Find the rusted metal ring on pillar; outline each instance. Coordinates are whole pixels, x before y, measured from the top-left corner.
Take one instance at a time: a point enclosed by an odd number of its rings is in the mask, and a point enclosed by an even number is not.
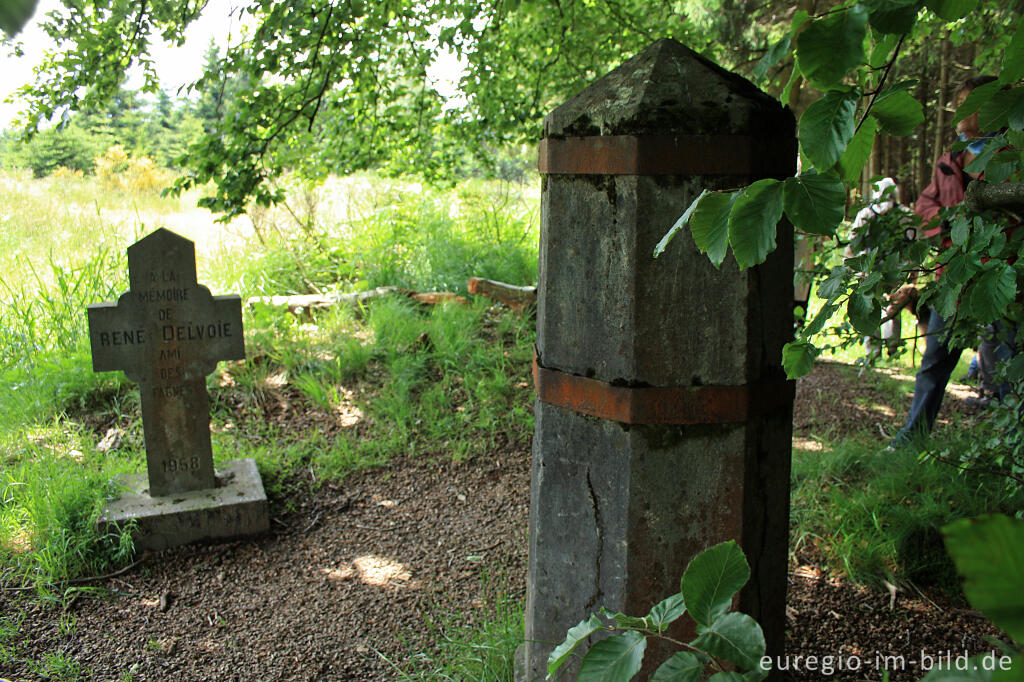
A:
[[[537,396],[543,402],[584,414],[631,425],[682,425],[738,423],[779,410],[792,403],[796,382],[780,380],[733,386],[654,387],[637,387],[621,386],[544,367],[534,357],[533,376]]]
[[[541,174],[626,175],[744,175],[751,174],[784,177],[792,174],[796,149],[795,140],[763,138],[746,135],[694,135],[644,136],[621,135],[559,138],[545,138],[540,141],[538,167]]]

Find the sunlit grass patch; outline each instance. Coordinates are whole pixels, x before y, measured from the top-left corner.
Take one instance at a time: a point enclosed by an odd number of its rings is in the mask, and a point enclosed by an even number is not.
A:
[[[222,364],[209,379],[214,463],[255,456],[275,504],[283,503],[354,471],[403,455],[461,459],[483,456],[494,446],[526,440],[532,425],[527,367],[534,333],[531,318],[485,302],[425,306],[399,295],[358,306],[340,305],[303,318],[262,307],[245,308],[247,360]],[[0,179],[20,201],[0,200],[1,237],[18,244],[0,257],[0,383],[0,422],[3,445],[0,550],[8,579],[50,585],[128,558],[130,550],[122,537],[99,537],[93,523],[107,498],[114,493],[115,474],[145,469],[137,387],[120,373],[93,373],[85,313],[88,304],[115,300],[127,286],[126,246],[165,221],[172,230],[183,212],[181,202],[122,190],[100,190],[96,180],[69,174],[38,181],[6,172]],[[343,203],[326,202],[322,192],[289,222],[278,213],[260,216],[263,241],[235,225],[224,227],[226,239],[197,244],[200,278],[214,293],[285,294],[300,291],[358,290],[376,282],[414,288],[463,290],[471,274],[525,284],[536,280],[536,214],[514,186],[472,181],[453,189],[437,190],[402,181],[361,176],[353,180],[366,190],[349,194]]]
[[[33,585],[45,593],[58,583],[74,577],[97,574],[130,558],[133,553],[130,532],[108,533],[100,530],[96,523],[104,504],[115,492],[113,477],[134,464],[126,459],[99,456],[88,434],[70,429],[57,421],[49,428],[35,428],[19,434],[23,440],[21,452],[0,470],[0,554],[7,569],[7,580],[19,584]]]

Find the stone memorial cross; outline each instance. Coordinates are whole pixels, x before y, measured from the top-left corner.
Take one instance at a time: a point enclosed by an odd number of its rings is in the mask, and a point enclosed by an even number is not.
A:
[[[101,303],[88,306],[88,319],[94,371],[120,371],[139,384],[150,495],[156,497],[215,487],[209,424],[209,406],[204,377],[213,372],[218,361],[245,358],[240,299],[238,295],[212,296],[208,288],[197,283],[194,243],[161,227],[127,249],[130,287],[115,303]]]

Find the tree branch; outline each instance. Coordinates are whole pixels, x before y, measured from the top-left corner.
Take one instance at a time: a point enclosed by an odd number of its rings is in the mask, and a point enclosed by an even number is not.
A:
[[[855,133],[859,131],[861,127],[866,120],[886,81],[896,61],[907,34],[903,33],[894,49],[892,56],[888,62],[884,67],[884,70],[878,85],[873,93],[869,102],[865,109],[861,119],[856,126]]]
[[[974,181],[969,184],[965,193],[965,203],[970,210],[978,212],[993,209],[1016,211],[1024,210],[1024,182],[989,183],[982,181]]]

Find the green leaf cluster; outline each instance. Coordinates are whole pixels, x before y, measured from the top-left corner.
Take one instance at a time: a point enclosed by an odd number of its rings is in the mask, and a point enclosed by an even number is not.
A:
[[[859,182],[878,135],[905,136],[917,133],[926,116],[916,96],[917,81],[896,79],[897,65],[906,46],[951,21],[963,27],[979,8],[979,0],[863,0],[843,3],[818,16],[796,13],[791,33],[775,43],[757,66],[757,74],[766,74],[773,64],[792,58],[794,65],[783,99],[802,81],[814,86],[823,94],[804,109],[797,124],[803,173],[787,180],[760,180],[745,188],[702,197],[688,212],[688,223],[698,247],[719,267],[730,251],[741,268],[757,266],[775,249],[778,218],[785,216],[798,231],[835,240],[818,254],[817,293],[823,304],[794,340],[783,348],[783,363],[791,379],[806,374],[821,351],[835,347],[821,343],[826,332],[844,347],[878,335],[879,324],[895,314],[890,295],[914,272],[922,272],[919,306],[932,306],[953,323],[949,341],[966,345],[975,344],[980,327],[1000,320],[1019,320],[1019,299],[1024,271],[1017,263],[1022,252],[1020,237],[994,214],[954,220],[955,211],[945,211],[939,219],[946,228],[934,239],[924,239],[921,228],[905,212],[874,221],[874,238],[864,230],[850,236],[845,227],[847,187]],[[977,113],[981,130],[1006,131],[987,140],[982,151],[966,168],[993,183],[1018,180],[1024,163],[1020,150],[1024,140],[1024,88],[1016,86],[1024,76],[1024,31],[1016,30],[1005,43],[997,82],[975,89],[956,112],[956,121]],[[1024,372],[1006,376],[1016,388],[1024,388]],[[835,266],[837,254],[848,246],[841,268]],[[740,204],[757,210],[738,211]]]
[[[565,640],[554,649],[548,658],[548,673],[551,678],[569,661],[578,647],[597,635],[607,635],[592,643],[582,658],[578,680],[603,680],[619,682],[632,679],[641,669],[648,640],[653,637],[673,641],[667,633],[669,626],[687,612],[696,623],[698,636],[687,644],[676,642],[682,649],[660,664],[650,679],[659,682],[700,682],[711,671],[710,679],[718,682],[762,680],[769,672],[762,667],[765,650],[765,639],[759,625],[750,616],[730,610],[734,597],[750,578],[750,569],[742,551],[733,540],[706,549],[691,560],[681,580],[680,592],[654,605],[646,617],[634,617],[601,609],[605,620],[595,614],[569,629]],[[744,673],[725,671],[723,663],[731,664]]]
[[[712,52],[719,42],[706,38],[732,32],[726,24],[711,31],[694,21],[688,9],[676,3],[651,4],[640,0],[616,0],[610,3],[450,2],[299,0],[248,0],[239,6],[243,28],[224,54],[208,53],[204,73],[189,89],[198,100],[204,135],[182,155],[188,174],[176,188],[180,191],[212,181],[217,187],[206,205],[230,218],[254,202],[266,205],[282,199],[271,181],[292,170],[312,179],[370,168],[395,174],[412,172],[440,184],[462,174],[500,172],[507,150],[537,141],[544,114],[656,38],[670,36],[695,45],[705,41]],[[151,55],[157,39],[179,44],[205,5],[191,0],[83,3],[66,0],[64,10],[47,16],[41,27],[62,47],[45,58],[35,81],[18,93],[26,108],[23,128],[31,135],[65,113],[101,107],[114,97],[130,68],[142,67],[145,92],[156,92],[159,86]],[[448,52],[466,67],[454,96],[439,85],[434,68]]]
[[[1016,642],[1024,641],[1024,521],[1012,519],[1002,515],[991,515],[973,519],[965,519],[953,523],[943,529],[947,549],[964,581],[964,592],[970,604],[979,610]],[[1021,679],[1024,668],[1024,653],[1018,645],[1004,645],[1000,657],[989,654],[969,659],[966,669],[940,668],[932,671],[923,678],[923,682],[947,680],[998,682],[1014,682]]]
[[[739,268],[746,268],[761,263],[776,247],[776,227],[784,213],[794,225],[807,232],[826,235],[834,233],[843,216],[842,202],[845,198],[845,190],[839,178],[812,172],[784,180],[762,179],[740,191],[728,193],[702,193],[657,247],[655,255],[659,254],[677,230],[688,223],[696,246],[711,259],[716,267],[720,267],[730,245]]]
[[[0,5],[0,29],[9,36],[13,36],[19,32],[28,21],[35,10],[37,4],[36,0],[8,0],[2,5]]]

